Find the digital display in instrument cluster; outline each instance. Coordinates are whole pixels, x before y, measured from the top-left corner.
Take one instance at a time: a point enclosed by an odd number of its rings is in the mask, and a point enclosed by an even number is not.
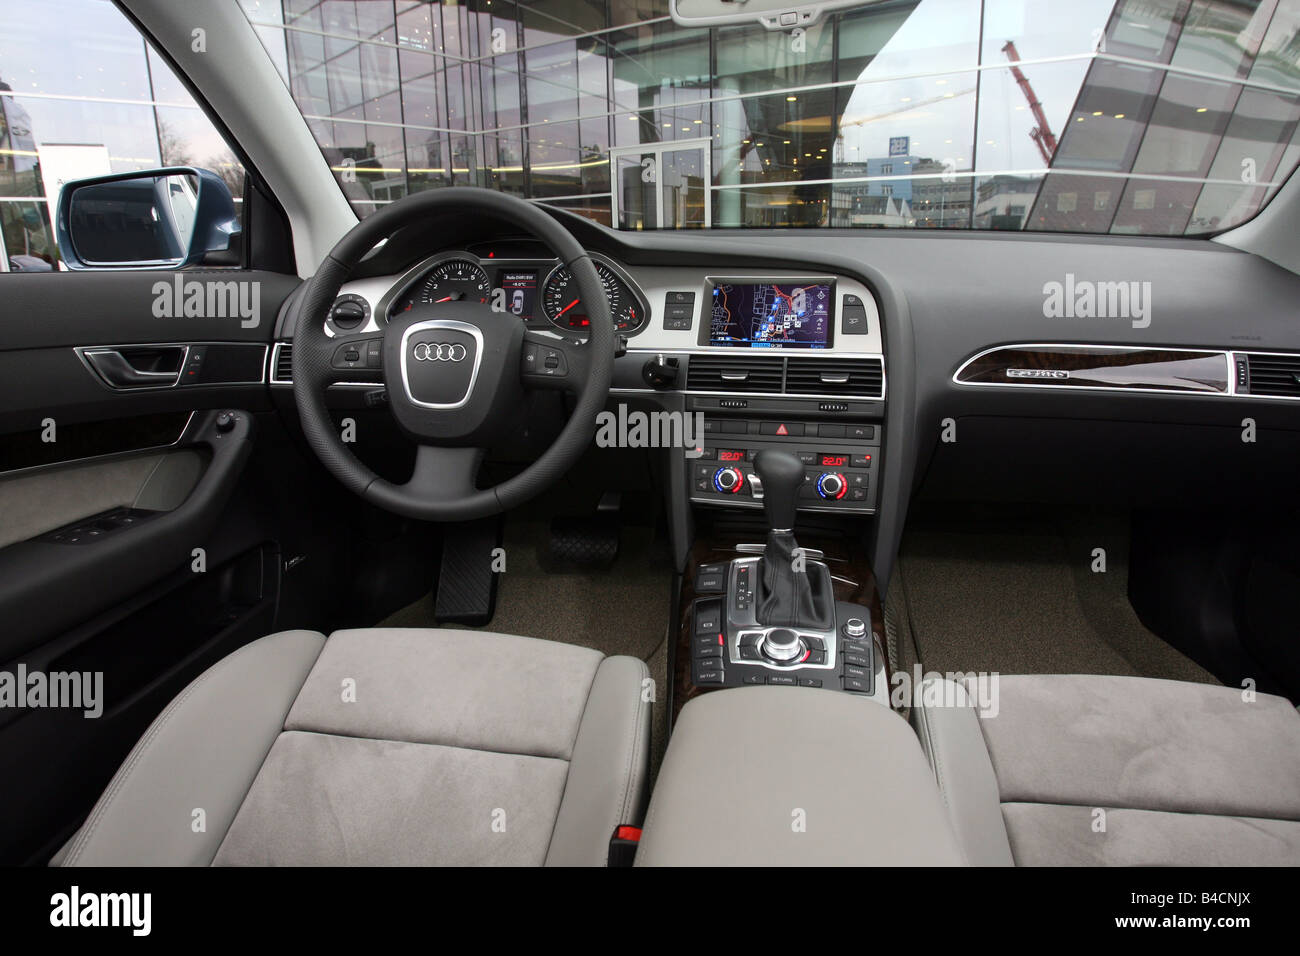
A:
[[[497,286],[504,295],[504,307],[505,311],[519,317],[526,322],[531,321],[535,313],[538,289],[538,273],[534,270],[511,270],[503,269],[498,272]]]

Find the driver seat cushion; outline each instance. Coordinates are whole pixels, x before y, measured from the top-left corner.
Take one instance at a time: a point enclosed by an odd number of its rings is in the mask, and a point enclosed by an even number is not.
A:
[[[160,715],[132,752],[61,859],[62,865],[605,865],[610,837],[618,824],[639,824],[644,811],[650,727],[645,662],[554,642],[468,630],[378,628],[337,631],[329,637],[310,631],[285,631],[248,644],[202,674]]]

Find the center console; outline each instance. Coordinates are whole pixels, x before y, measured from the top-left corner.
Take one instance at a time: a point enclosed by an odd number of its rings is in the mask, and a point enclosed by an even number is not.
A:
[[[878,596],[864,559],[846,559],[847,539],[832,542],[839,552],[829,555],[820,548],[799,546],[794,533],[798,505],[806,485],[804,464],[784,450],[761,450],[749,465],[754,475],[748,481],[760,487],[768,528],[764,542],[737,542],[724,560],[712,554],[693,568],[690,588],[683,601],[685,653],[679,653],[686,698],[703,689],[759,685],[815,688],[886,699],[888,687],[884,658],[878,649],[880,620]]]

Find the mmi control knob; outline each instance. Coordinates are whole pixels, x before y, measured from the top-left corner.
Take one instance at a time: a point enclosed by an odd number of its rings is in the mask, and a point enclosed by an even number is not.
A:
[[[822,473],[817,480],[817,491],[822,498],[836,500],[843,498],[847,490],[847,481],[841,473]]]
[[[740,492],[744,483],[744,475],[735,467],[724,467],[717,470],[713,477],[713,483],[716,490],[723,493],[736,494]]]

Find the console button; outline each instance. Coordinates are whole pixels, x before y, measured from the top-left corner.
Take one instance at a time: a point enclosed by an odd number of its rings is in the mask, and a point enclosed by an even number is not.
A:
[[[695,634],[700,635],[711,635],[721,633],[722,629],[720,602],[714,600],[697,602],[695,609]]]
[[[768,683],[768,677],[764,674],[749,674],[744,676],[743,683],[748,684],[760,685]]]
[[[693,651],[694,655],[703,657],[712,656],[717,656],[707,652],[710,648],[719,649],[723,646],[720,640],[720,635],[710,635],[708,636],[699,636],[695,637],[693,645]]]
[[[715,671],[697,671],[693,676],[693,682],[698,685],[707,684],[720,684],[724,682],[724,676],[721,670]]]
[[[695,658],[702,660],[708,658],[720,658],[722,655],[722,647],[716,643],[709,643],[705,644],[697,644],[695,651]]]
[[[849,495],[850,500],[860,501],[866,499],[866,489],[862,488],[852,488]]]
[[[867,313],[864,306],[860,304],[856,305],[849,304],[846,298],[842,312],[841,333],[845,335],[863,335],[869,333]]]
[[[798,682],[799,686],[819,688],[823,686],[823,682],[821,679],[813,678],[799,678]]]
[[[756,644],[750,644],[748,645],[742,644],[739,649],[741,658],[745,660],[761,660],[762,657]]]
[[[846,690],[866,693],[871,689],[867,680],[860,678],[845,677],[840,679],[842,687]]]
[[[800,422],[760,422],[760,434],[764,435],[787,436],[803,436],[805,432],[805,424]]]
[[[722,663],[721,658],[705,658],[699,659],[694,662],[694,667],[701,672],[706,671],[722,671]]]
[[[695,300],[695,291],[670,291],[666,293],[666,304],[693,304]]]
[[[720,431],[724,433],[745,434],[748,432],[748,423],[744,421],[722,421],[720,424]]]
[[[875,433],[875,426],[867,425],[848,425],[846,428],[846,437],[853,439],[874,439]]]
[[[845,426],[840,424],[820,424],[817,433],[820,437],[826,437],[841,438],[845,437]]]
[[[777,674],[768,675],[767,682],[770,685],[797,686],[797,679],[793,675]]]
[[[849,664],[845,664],[843,671],[842,676],[846,678],[859,678],[865,680],[870,679],[870,671],[866,668]]]
[[[810,451],[799,451],[796,454],[802,464],[807,465],[816,464],[817,460],[817,453]]]
[[[845,653],[842,659],[844,664],[864,668],[870,668],[871,664],[869,659],[860,653]]]
[[[695,590],[700,593],[719,593],[724,590],[725,574],[725,565],[718,563],[700,565],[697,570],[695,581]]]
[[[818,665],[818,664],[826,664],[827,658],[826,652],[821,650],[810,650],[803,663]]]
[[[852,455],[850,461],[851,468],[869,468],[873,456],[869,455]]]

